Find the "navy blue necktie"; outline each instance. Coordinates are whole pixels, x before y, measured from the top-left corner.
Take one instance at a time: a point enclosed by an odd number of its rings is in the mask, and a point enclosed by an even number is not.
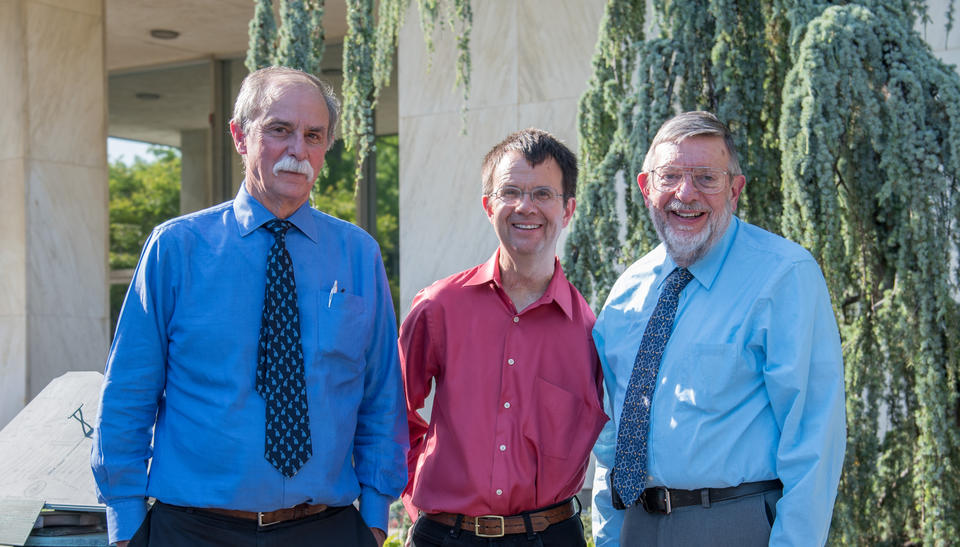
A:
[[[267,257],[266,285],[259,341],[258,364],[256,378],[256,389],[266,402],[265,458],[286,477],[293,477],[312,455],[306,388],[296,289],[292,259],[285,245],[285,235],[293,225],[285,220],[274,219],[262,225],[276,237]]]
[[[647,459],[647,446],[652,398],[663,352],[671,334],[678,303],[678,294],[694,278],[686,268],[675,268],[667,278],[655,308],[646,326],[627,388],[618,431],[615,462],[612,481],[614,488],[625,506],[629,507],[635,503],[645,486]]]

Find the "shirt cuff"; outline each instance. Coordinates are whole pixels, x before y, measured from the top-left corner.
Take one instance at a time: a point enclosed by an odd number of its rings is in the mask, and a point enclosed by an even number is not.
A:
[[[131,539],[144,520],[147,512],[147,500],[143,498],[124,498],[111,501],[107,506],[106,513],[109,539],[110,543]]]
[[[388,532],[388,517],[389,507],[394,498],[381,494],[373,488],[361,486],[360,506],[359,511],[367,526],[379,528],[385,532]]]

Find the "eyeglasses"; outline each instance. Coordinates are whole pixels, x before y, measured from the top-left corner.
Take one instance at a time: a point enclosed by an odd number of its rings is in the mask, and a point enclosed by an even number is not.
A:
[[[655,175],[653,183],[654,187],[663,192],[672,191],[678,188],[683,182],[685,175],[689,173],[695,186],[703,194],[715,194],[721,192],[725,187],[729,172],[721,169],[708,167],[694,167],[660,166],[651,171]]]
[[[520,203],[523,199],[523,195],[529,195],[532,201],[539,205],[545,205],[555,199],[563,196],[563,194],[559,193],[548,187],[537,187],[530,190],[526,191],[514,186],[503,186],[491,194],[507,206],[514,206]]]

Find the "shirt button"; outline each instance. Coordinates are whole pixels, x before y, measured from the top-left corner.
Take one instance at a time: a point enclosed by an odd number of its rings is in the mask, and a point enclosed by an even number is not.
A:
[[[496,495],[500,496],[504,492],[500,489],[497,489],[496,491]]]
[[[511,358],[507,361],[509,365],[513,365],[515,364],[515,360]]]
[[[506,446],[502,444],[499,446],[499,450],[502,452],[506,450]]]
[[[513,318],[513,322],[516,323],[520,322],[518,321],[520,320],[518,316],[514,316]]]
[[[503,406],[505,407],[503,408],[509,409],[511,406],[510,402],[505,402]]]

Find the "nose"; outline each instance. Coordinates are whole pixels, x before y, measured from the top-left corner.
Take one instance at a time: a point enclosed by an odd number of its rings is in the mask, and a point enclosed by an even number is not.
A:
[[[288,150],[289,154],[298,160],[305,159],[307,154],[307,147],[304,136],[298,132],[291,132],[288,145]]]
[[[687,172],[683,174],[683,179],[681,183],[675,191],[675,196],[680,200],[684,202],[689,202],[699,196],[699,191],[694,182],[692,173]]]
[[[536,210],[536,205],[531,194],[525,191],[521,196],[519,202],[514,206],[514,210],[522,212],[527,211],[532,211]]]

